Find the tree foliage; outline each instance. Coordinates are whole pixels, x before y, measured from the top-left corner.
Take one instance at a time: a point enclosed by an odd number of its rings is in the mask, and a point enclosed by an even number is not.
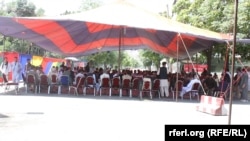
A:
[[[234,7],[235,5],[234,0],[191,0],[193,1],[187,0],[178,0],[173,7],[173,12],[177,20],[183,23],[192,25],[201,28],[206,29],[217,32],[229,34],[233,34],[234,20]],[[250,10],[250,0],[241,0],[238,5],[238,9],[237,34],[237,38],[249,38],[250,34],[249,30]],[[250,60],[250,55],[247,50],[250,50],[250,45],[246,44],[237,43],[236,52],[241,55],[244,60]],[[219,44],[214,45],[212,56],[220,54],[219,56],[223,57],[226,53],[225,45]]]
[[[40,8],[36,11],[36,6],[31,2],[26,1],[28,0],[19,0],[13,1],[6,3],[2,0],[0,3],[0,15],[4,16],[21,17],[39,16],[43,16],[44,14],[44,10]],[[0,46],[2,49],[2,51],[14,51],[22,53],[27,53],[36,55],[40,55],[42,56],[46,55],[46,51],[35,45],[27,41],[11,37],[7,37],[1,36],[0,39],[1,42]]]
[[[99,0],[82,0],[82,3],[80,7],[80,11],[87,11],[98,7],[102,5],[103,3]]]
[[[120,51],[112,51],[102,52],[100,51],[99,53],[93,54],[85,57],[87,61],[92,62],[93,65],[97,67],[110,68],[115,68],[119,66],[119,62],[120,64],[120,69],[131,68],[131,67],[136,68],[140,66],[140,63],[129,55],[126,51],[121,51],[120,55],[119,52]],[[120,63],[119,61],[120,58]]]
[[[36,6],[31,2],[26,1],[28,0],[15,0],[17,1],[13,1],[6,4],[7,8],[7,13],[5,13],[9,16],[20,17],[25,17],[23,16],[27,17],[36,16]]]
[[[151,66],[154,65],[157,67],[155,68],[159,68],[160,66],[160,61],[164,58],[165,58],[162,54],[156,53],[150,50],[146,49],[142,50],[140,50],[140,54],[142,62],[145,68],[146,67],[150,69]]]

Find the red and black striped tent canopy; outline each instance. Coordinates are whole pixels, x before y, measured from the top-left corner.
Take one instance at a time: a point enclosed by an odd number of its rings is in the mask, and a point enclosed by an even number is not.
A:
[[[21,39],[27,40],[49,51],[67,56],[75,57],[92,54],[101,51],[111,51],[116,50],[120,47],[121,50],[134,50],[147,48],[170,57],[183,59],[187,57],[187,50],[190,55],[209,48],[216,42],[223,42],[229,39],[227,35],[205,30],[180,23],[160,16],[135,6],[125,1],[119,1],[114,3],[102,6],[92,10],[80,13],[62,16],[54,17],[0,17],[0,33],[5,36],[9,36]],[[178,57],[177,54],[177,45],[178,47]]]

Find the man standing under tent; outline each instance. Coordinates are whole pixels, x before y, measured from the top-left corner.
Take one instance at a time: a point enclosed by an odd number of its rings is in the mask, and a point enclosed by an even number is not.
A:
[[[25,74],[30,73],[28,72],[32,69],[33,65],[31,64],[31,60],[29,59],[27,59],[27,63],[25,65]]]
[[[85,67],[85,72],[89,73],[90,71],[90,66],[88,61],[87,64]]]
[[[239,89],[242,103],[243,102],[248,102],[248,75],[245,68],[242,69],[241,78],[239,84]]]
[[[250,66],[248,67],[247,67],[248,81],[248,98],[250,101]]]
[[[160,68],[157,72],[158,77],[159,75],[160,83],[160,89],[161,97],[164,97],[164,92],[165,94],[165,96],[168,97],[169,95],[169,84],[168,77],[168,73],[166,65],[166,62],[162,62],[162,67],[160,67]]]
[[[14,56],[14,62],[12,62],[11,69],[12,73],[12,77],[13,83],[19,83],[20,77],[21,79],[22,68],[21,64],[16,56],[15,58]],[[17,90],[18,88],[18,84],[16,88]]]
[[[2,76],[4,83],[7,83],[8,81],[8,74],[10,71],[10,64],[8,62],[7,57],[4,57],[4,59],[0,66],[0,70],[2,74]]]

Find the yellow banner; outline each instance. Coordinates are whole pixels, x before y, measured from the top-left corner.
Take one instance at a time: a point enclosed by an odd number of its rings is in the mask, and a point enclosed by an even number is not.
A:
[[[31,64],[35,66],[39,66],[42,65],[43,57],[39,56],[32,56]]]

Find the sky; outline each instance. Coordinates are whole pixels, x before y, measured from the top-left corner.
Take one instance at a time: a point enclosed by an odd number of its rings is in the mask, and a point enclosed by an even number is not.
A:
[[[45,10],[45,15],[48,16],[57,16],[63,13],[67,10],[68,11],[77,11],[79,8],[82,2],[82,0],[29,0],[27,1],[33,2],[36,6],[37,10],[39,8],[41,8]],[[143,8],[156,13],[162,12],[167,10],[167,6],[168,4],[171,9],[171,3],[173,3],[173,0],[126,0],[128,1]],[[107,4],[116,1],[114,0],[99,0],[101,1],[105,4]],[[7,0],[10,1],[12,0]]]

